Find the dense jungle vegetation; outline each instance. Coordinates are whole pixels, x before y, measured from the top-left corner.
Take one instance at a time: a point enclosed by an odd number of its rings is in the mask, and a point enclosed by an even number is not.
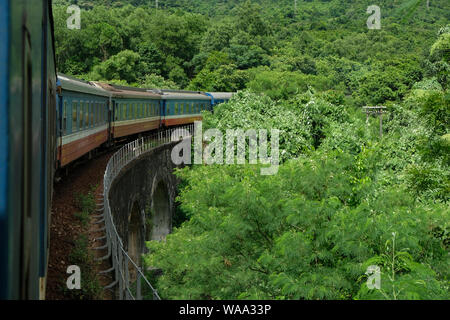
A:
[[[449,293],[450,95],[450,3],[446,0],[431,0],[428,9],[426,0],[380,0],[376,1],[322,0],[297,1],[297,12],[293,0],[230,1],[212,0],[159,0],[159,9],[154,8],[154,1],[134,0],[108,1],[77,1],[82,10],[80,31],[66,29],[67,5],[76,1],[54,1],[58,71],[90,80],[103,80],[136,86],[217,91],[239,91],[229,103],[218,106],[213,114],[204,114],[204,128],[280,129],[281,164],[277,175],[261,176],[258,165],[195,165],[176,172],[184,180],[179,199],[185,218],[163,242],[149,242],[150,253],[145,258],[145,263],[164,271],[155,281],[161,297],[171,299],[450,299]],[[361,106],[383,104],[388,110],[383,119],[383,138],[379,137],[378,118],[371,117],[367,124]],[[381,8],[381,30],[368,30],[366,8],[374,3]],[[367,288],[366,270],[371,264],[381,267],[381,290]]]

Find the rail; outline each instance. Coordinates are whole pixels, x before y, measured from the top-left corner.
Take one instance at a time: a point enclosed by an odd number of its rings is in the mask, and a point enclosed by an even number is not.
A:
[[[160,131],[149,136],[138,139],[125,145],[112,156],[107,165],[104,176],[103,201],[103,214],[100,216],[105,220],[106,242],[104,248],[108,250],[105,256],[98,259],[101,260],[111,259],[113,267],[100,273],[114,272],[114,281],[103,288],[112,290],[118,287],[118,296],[120,300],[141,300],[142,296],[141,279],[146,284],[153,296],[153,300],[161,300],[156,290],[150,283],[136,262],[132,260],[125,249],[121,238],[114,223],[109,202],[109,191],[114,180],[125,166],[138,157],[156,148],[165,144],[181,140],[186,133],[193,134],[194,126],[191,124],[186,126]],[[130,268],[136,272],[136,283],[135,294],[133,294],[132,285],[130,275]]]

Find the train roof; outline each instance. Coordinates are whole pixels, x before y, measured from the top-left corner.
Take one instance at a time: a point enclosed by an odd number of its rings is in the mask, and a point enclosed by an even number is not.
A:
[[[234,93],[226,92],[208,92],[207,94],[211,95],[214,99],[225,100],[231,99]]]
[[[198,91],[191,91],[173,90],[169,90],[165,89],[163,90],[159,90],[157,91],[161,93],[162,99],[173,100],[180,100],[184,99],[195,100],[210,100],[210,96],[209,98],[205,93]]]
[[[111,84],[100,82],[94,82],[95,85],[111,93],[113,97],[118,98],[125,98],[134,99],[138,98],[155,99],[159,99],[162,97],[159,93],[140,88],[122,86],[120,85]]]
[[[95,95],[107,97],[110,97],[110,93],[103,89],[96,86],[91,82],[80,80],[60,73],[59,72],[57,76],[63,90],[75,92]]]

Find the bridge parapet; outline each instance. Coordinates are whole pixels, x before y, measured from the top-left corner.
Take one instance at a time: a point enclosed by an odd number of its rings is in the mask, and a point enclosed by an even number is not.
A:
[[[118,298],[128,300],[138,300],[142,299],[141,288],[141,279],[146,284],[153,294],[153,299],[161,300],[156,290],[147,279],[139,266],[130,256],[128,250],[124,247],[124,243],[117,229],[111,209],[110,192],[115,181],[130,163],[152,151],[165,145],[170,145],[179,140],[182,132],[186,130],[192,134],[194,129],[194,125],[188,125],[178,128],[164,130],[147,137],[141,138],[129,143],[123,147],[112,156],[107,165],[104,176],[103,197],[103,217],[105,221],[106,239],[107,254],[98,260],[111,259],[112,264],[112,268],[103,272],[114,272],[114,281],[104,288],[107,289],[118,288]],[[131,287],[132,278],[136,278],[136,288],[132,290]],[[178,140],[172,140],[172,136],[176,136]],[[136,291],[134,295],[132,291]]]

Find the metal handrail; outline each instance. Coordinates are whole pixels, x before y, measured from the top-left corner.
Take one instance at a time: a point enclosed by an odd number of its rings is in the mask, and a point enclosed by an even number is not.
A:
[[[142,299],[141,290],[141,279],[143,279],[152,292],[154,300],[161,300],[156,290],[147,279],[141,269],[131,258],[123,247],[123,243],[114,223],[109,202],[109,191],[114,180],[125,166],[140,156],[162,145],[180,140],[186,138],[186,133],[192,136],[194,128],[194,124],[184,126],[160,131],[152,135],[138,139],[125,145],[114,154],[109,160],[105,170],[103,190],[104,200],[104,214],[106,233],[106,243],[108,251],[107,257],[111,256],[112,264],[110,271],[114,271],[115,275],[114,282],[106,286],[105,289],[110,289],[118,285],[119,287],[119,299],[134,300],[138,300]],[[137,272],[137,279],[136,298],[132,293],[130,288],[129,265],[130,261],[132,266]]]

